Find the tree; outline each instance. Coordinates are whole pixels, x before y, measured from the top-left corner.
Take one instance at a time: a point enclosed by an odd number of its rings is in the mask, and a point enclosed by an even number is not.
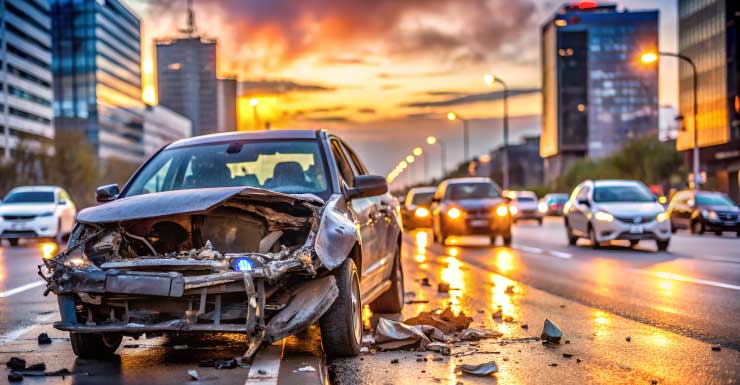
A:
[[[99,171],[94,149],[87,141],[83,133],[79,131],[58,131],[55,136],[53,155],[49,157],[43,157],[45,179],[47,184],[57,185],[67,190],[75,203],[79,207],[85,207],[94,204],[94,191],[99,175]]]

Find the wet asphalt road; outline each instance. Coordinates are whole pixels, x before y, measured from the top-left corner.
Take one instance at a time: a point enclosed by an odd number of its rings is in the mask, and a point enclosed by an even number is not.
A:
[[[453,356],[432,362],[433,353],[396,352],[369,352],[357,358],[329,361],[334,382],[343,384],[428,383],[475,383],[478,379],[456,375],[454,365],[495,359],[501,369],[498,378],[503,383],[651,383],[740,383],[740,240],[736,237],[678,233],[666,253],[656,253],[652,243],[640,244],[635,251],[619,245],[602,250],[592,250],[585,241],[579,247],[568,247],[560,220],[548,219],[542,227],[524,222],[516,226],[513,248],[491,247],[471,239],[450,240],[457,245],[432,245],[424,232],[409,232],[404,241],[404,264],[407,290],[415,293],[417,299],[429,299],[430,303],[407,305],[402,315],[372,315],[366,310],[368,328],[378,316],[407,318],[421,311],[450,306],[475,318],[474,325],[504,332],[503,340],[482,341],[478,346],[459,344],[453,348]],[[119,350],[120,359],[113,362],[75,360],[64,333],[52,332],[54,344],[40,348],[34,340],[39,331],[51,331],[50,323],[58,318],[54,296],[43,297],[36,270],[43,243],[25,243],[19,248],[0,247],[0,362],[13,355],[25,355],[30,361],[43,360],[50,369],[66,368],[83,370],[91,376],[68,378],[26,379],[26,383],[162,384],[187,382],[185,371],[196,367],[202,357],[230,357],[241,354],[240,341],[232,336],[186,340],[187,350],[174,349],[184,342],[160,339],[123,342],[130,347]],[[320,344],[316,329],[298,338],[291,338],[283,349],[279,383],[306,383],[293,370],[308,362],[320,362]],[[518,338],[539,336],[544,318],[556,320],[572,343],[553,348]],[[201,383],[244,384],[248,369],[237,369],[228,372],[198,369],[205,376]],[[491,319],[492,308],[500,307],[515,320],[507,323]],[[436,293],[437,282],[446,282],[456,289],[449,294]],[[711,351],[709,343],[720,343],[724,348],[719,352]],[[432,287],[421,287],[419,281],[424,276],[432,282]],[[571,360],[561,357],[564,351],[576,354]],[[514,294],[504,292],[508,285],[515,286]],[[389,362],[398,357],[399,365]]]

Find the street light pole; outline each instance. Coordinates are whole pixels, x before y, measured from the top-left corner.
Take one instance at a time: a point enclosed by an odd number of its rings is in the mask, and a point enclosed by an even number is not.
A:
[[[445,142],[433,136],[429,136],[427,139],[427,143],[431,145],[438,144],[440,147],[440,160],[441,174],[440,179],[444,179],[446,172],[446,146]]]
[[[449,112],[447,115],[447,119],[451,121],[460,120],[463,125],[463,135],[464,157],[464,161],[468,161],[469,157],[469,129],[468,120],[457,114],[453,112]]]
[[[651,63],[657,61],[657,56],[662,56],[675,57],[688,63],[692,71],[693,93],[693,168],[693,189],[698,191],[701,180],[700,175],[700,162],[698,136],[698,95],[697,91],[698,87],[698,75],[695,63],[693,61],[690,57],[679,53],[667,52],[662,52],[654,53],[646,53],[641,56],[641,60],[645,63]]]
[[[490,84],[497,83],[501,84],[503,88],[503,132],[504,150],[502,159],[503,173],[503,189],[508,189],[510,180],[509,169],[509,118],[508,97],[509,91],[507,83],[502,79],[496,76],[487,73],[484,78],[486,82]]]

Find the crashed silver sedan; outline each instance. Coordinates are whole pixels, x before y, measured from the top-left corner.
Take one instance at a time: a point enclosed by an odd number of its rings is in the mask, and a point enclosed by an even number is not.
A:
[[[57,295],[61,318],[54,327],[69,332],[74,353],[81,357],[100,357],[114,353],[124,336],[134,337],[189,333],[239,333],[247,335],[246,356],[252,355],[261,343],[275,341],[304,330],[313,323],[319,322],[325,352],[332,356],[358,355],[362,333],[362,305],[367,303],[374,312],[388,313],[399,312],[403,305],[403,275],[400,262],[401,236],[398,202],[388,193],[385,178],[369,174],[357,155],[342,140],[323,131],[270,131],[258,133],[228,133],[191,138],[170,144],[148,159],[120,191],[116,185],[101,186],[95,193],[100,204],[80,212],[66,250],[45,261],[39,271],[47,283],[47,291]]]

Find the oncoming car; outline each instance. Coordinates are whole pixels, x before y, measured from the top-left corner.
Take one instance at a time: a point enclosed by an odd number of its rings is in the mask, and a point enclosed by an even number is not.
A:
[[[654,240],[659,251],[667,250],[671,235],[670,222],[666,213],[655,197],[642,182],[627,180],[591,180],[580,183],[573,191],[564,208],[566,233],[570,245],[575,245],[578,238],[582,237],[590,240],[593,248],[599,248],[603,243],[615,240],[628,240],[631,246],[635,246],[640,240]]]
[[[0,240],[7,239],[11,246],[17,246],[20,239],[27,238],[49,238],[60,244],[64,237],[71,232],[76,212],[75,206],[65,189],[55,186],[25,186],[15,188],[10,191],[0,205]]]
[[[403,306],[403,274],[400,263],[401,234],[398,202],[388,193],[385,177],[370,175],[355,153],[340,139],[323,131],[271,131],[255,133],[229,133],[190,138],[172,143],[147,160],[120,191],[115,184],[98,188],[96,196],[101,205],[80,211],[67,250],[46,261],[41,271],[49,290],[57,295],[61,319],[54,327],[69,332],[73,350],[79,357],[99,357],[113,354],[124,336],[157,335],[172,333],[240,333],[248,336],[247,356],[253,354],[262,342],[275,341],[299,332],[318,321],[325,351],[329,356],[351,356],[359,353],[362,334],[362,307],[365,302],[374,312],[399,313]]]
[[[438,187],[433,199],[432,209],[433,233],[434,240],[443,244],[448,236],[481,235],[489,236],[493,245],[497,237],[501,237],[504,245],[510,245],[512,240],[511,226],[512,218],[507,200],[502,197],[499,187],[490,178],[461,178],[444,180]]]
[[[430,207],[436,187],[417,187],[409,190],[401,209],[404,227],[409,230],[421,227],[430,228],[432,223],[431,218]]]

